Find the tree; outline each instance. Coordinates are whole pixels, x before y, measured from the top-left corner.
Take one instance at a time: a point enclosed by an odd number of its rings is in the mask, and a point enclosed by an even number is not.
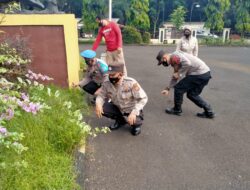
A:
[[[183,24],[185,20],[186,11],[184,7],[182,6],[179,7],[173,11],[173,12],[170,16],[171,19],[170,19],[173,24],[176,28],[177,30],[181,30],[180,29]]]
[[[130,0],[113,0],[113,7],[112,7],[113,9],[112,14],[114,18],[119,18],[119,23],[126,25],[129,19],[130,15]]]
[[[205,24],[205,26],[213,30],[222,31],[224,27],[224,18],[225,12],[229,10],[230,6],[230,0],[208,0],[208,3],[205,9],[206,17],[207,15],[207,20]]]
[[[150,22],[148,14],[149,10],[149,0],[131,0],[130,3],[130,12],[129,25],[131,25],[141,30],[145,30],[149,29],[150,25]]]
[[[95,31],[98,27],[97,23],[95,21],[96,16],[101,15],[106,16],[106,13],[108,13],[108,1],[106,0],[98,1],[100,0],[83,0],[83,8],[82,15],[84,26],[84,31],[89,32],[91,32]]]
[[[148,5],[150,5],[149,16],[150,20],[151,28],[153,28],[153,38],[155,38],[156,34],[156,30],[157,24],[159,20],[160,13],[162,9],[161,7],[165,6],[164,5],[164,4],[163,0],[150,0],[150,4]]]
[[[250,6],[250,1],[248,0],[237,0],[235,1],[236,17],[236,28],[241,32],[241,36],[244,37],[245,32],[250,32],[250,12],[249,14]]]
[[[81,0],[56,0],[58,1],[58,6],[60,11],[61,10],[67,13],[73,13],[77,16],[75,17],[81,17],[82,15],[82,7],[83,1]]]

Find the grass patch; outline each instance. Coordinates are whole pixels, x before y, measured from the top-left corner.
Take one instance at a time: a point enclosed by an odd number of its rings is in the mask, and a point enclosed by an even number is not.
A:
[[[35,116],[30,113],[22,112],[7,123],[6,126],[10,132],[15,131],[19,133],[23,133],[24,137],[21,143],[29,149],[19,156],[16,152],[11,152],[6,149],[0,147],[0,162],[5,161],[14,163],[18,161],[27,163],[26,167],[16,165],[12,166],[8,166],[4,169],[0,169],[0,189],[3,190],[47,190],[54,189],[67,190],[80,189],[76,183],[76,175],[74,165],[74,150],[87,135],[80,127],[71,121],[73,111],[79,109],[86,115],[89,111],[88,107],[85,102],[83,94],[78,89],[61,89],[52,86],[50,93],[45,89],[41,91],[37,90],[37,88],[31,88],[29,94],[37,98],[41,98],[52,109],[46,109]],[[68,110],[63,104],[67,101],[71,101],[72,105]],[[59,96],[55,96],[55,94],[60,94]]]
[[[250,46],[250,45],[247,41],[247,40],[244,39],[234,40],[231,39],[224,42],[222,38],[204,38],[199,40],[199,44],[203,45],[214,46],[237,46],[235,47],[239,46],[243,46],[245,47]]]

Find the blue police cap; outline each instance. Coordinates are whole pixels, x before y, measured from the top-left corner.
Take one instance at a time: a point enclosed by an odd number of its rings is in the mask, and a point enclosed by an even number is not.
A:
[[[82,57],[91,59],[95,57],[96,56],[96,52],[92,50],[84,50],[86,51],[82,51],[80,54]]]

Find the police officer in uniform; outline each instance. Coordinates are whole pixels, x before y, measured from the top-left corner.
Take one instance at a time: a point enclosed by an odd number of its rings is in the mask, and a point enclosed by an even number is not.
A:
[[[108,66],[103,60],[96,58],[96,52],[95,52],[92,50],[86,50],[80,53],[80,55],[84,58],[86,65],[87,63],[87,68],[85,76],[79,83],[79,85],[83,90],[92,95],[96,96],[100,90],[100,88],[102,84],[105,80],[108,80],[108,75],[107,70],[108,72]]]
[[[115,120],[115,123],[110,126],[110,130],[114,130],[126,124],[129,124],[131,127],[131,134],[135,136],[141,134],[141,126],[143,122],[143,108],[147,102],[148,98],[145,92],[138,83],[137,81],[132,78],[126,77],[124,75],[124,64],[117,63],[113,65],[109,65],[109,80],[104,82],[101,88],[101,90],[96,99],[96,113],[99,118],[103,116],[110,118]]]
[[[192,33],[190,28],[186,27],[185,27],[183,31],[183,35],[184,35],[177,44],[176,52],[177,51],[182,51],[188,53],[197,57],[198,55],[198,42],[196,37],[193,37],[191,33]]]
[[[161,93],[168,96],[170,88],[174,88],[174,107],[170,109],[168,108],[164,111],[169,114],[181,115],[182,111],[183,96],[186,92],[188,98],[199,107],[204,109],[204,113],[197,113],[197,117],[208,118],[213,118],[216,116],[212,110],[211,106],[204,100],[200,97],[200,95],[203,89],[208,83],[211,78],[210,70],[208,66],[199,58],[187,53],[183,52],[179,52],[177,51],[171,54],[170,54],[165,51],[161,50],[158,54],[156,58],[158,61],[158,65],[169,66],[170,64],[174,71],[172,78],[169,84]]]

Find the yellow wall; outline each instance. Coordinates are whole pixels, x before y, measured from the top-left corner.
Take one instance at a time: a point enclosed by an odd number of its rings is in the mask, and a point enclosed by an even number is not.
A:
[[[4,21],[1,25],[4,26],[35,25],[62,25],[64,29],[64,33],[67,63],[67,68],[69,85],[70,87],[73,83],[77,84],[79,81],[79,72],[80,68],[79,57],[78,36],[77,31],[77,22],[73,14],[24,14],[26,15],[20,14],[10,14],[8,15],[4,15]],[[0,15],[0,19],[3,16],[3,15]]]

